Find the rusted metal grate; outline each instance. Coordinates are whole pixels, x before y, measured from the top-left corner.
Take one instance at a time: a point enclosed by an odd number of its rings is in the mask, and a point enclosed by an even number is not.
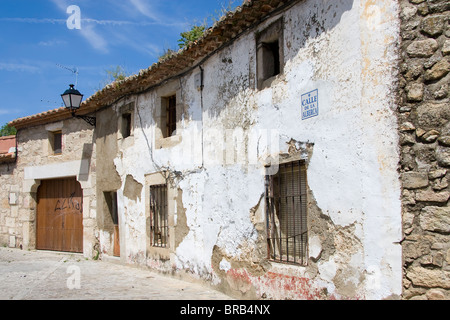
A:
[[[272,176],[266,176],[266,203],[268,255],[270,260],[278,262],[306,265],[307,261],[307,219],[306,196],[306,168],[303,160],[280,165],[278,173]]]
[[[150,187],[150,227],[151,245],[154,247],[159,247],[166,248],[168,245],[168,216],[167,193],[167,185],[156,185]]]

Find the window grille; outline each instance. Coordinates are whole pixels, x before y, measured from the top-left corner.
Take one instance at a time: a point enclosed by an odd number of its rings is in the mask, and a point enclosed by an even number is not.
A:
[[[159,247],[166,248],[168,245],[168,216],[167,193],[167,185],[150,186],[150,227],[151,245],[154,247]]]
[[[302,161],[289,163],[280,165],[278,173],[272,176],[266,176],[266,202],[268,254],[270,260],[278,262],[306,265],[307,261],[307,219],[306,196],[306,167]]]

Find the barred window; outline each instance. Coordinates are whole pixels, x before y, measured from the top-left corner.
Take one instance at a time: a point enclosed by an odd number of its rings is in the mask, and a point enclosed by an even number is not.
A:
[[[166,248],[168,245],[168,216],[167,193],[167,185],[162,185],[150,186],[150,229],[151,245],[154,247],[159,247]]]
[[[266,176],[266,205],[268,254],[270,260],[278,262],[306,265],[307,261],[307,225],[306,192],[306,168],[303,160],[280,165],[278,173],[272,176]]]

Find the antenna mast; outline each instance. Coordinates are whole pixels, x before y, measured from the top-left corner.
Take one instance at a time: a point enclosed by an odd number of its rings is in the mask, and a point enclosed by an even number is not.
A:
[[[78,81],[78,73],[79,75],[78,67],[75,67],[74,69],[63,66],[59,64],[55,64],[59,67],[67,70],[71,72],[76,75],[75,87],[77,87]]]

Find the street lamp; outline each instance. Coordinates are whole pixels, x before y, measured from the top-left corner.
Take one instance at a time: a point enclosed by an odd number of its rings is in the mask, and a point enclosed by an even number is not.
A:
[[[83,97],[83,96],[79,91],[75,89],[73,84],[69,84],[70,88],[64,92],[61,96],[65,105],[66,108],[69,109],[73,117],[85,120],[88,123],[93,126],[97,125],[96,124],[96,118],[94,117],[84,116],[80,116],[75,114],[76,112],[80,107]]]

